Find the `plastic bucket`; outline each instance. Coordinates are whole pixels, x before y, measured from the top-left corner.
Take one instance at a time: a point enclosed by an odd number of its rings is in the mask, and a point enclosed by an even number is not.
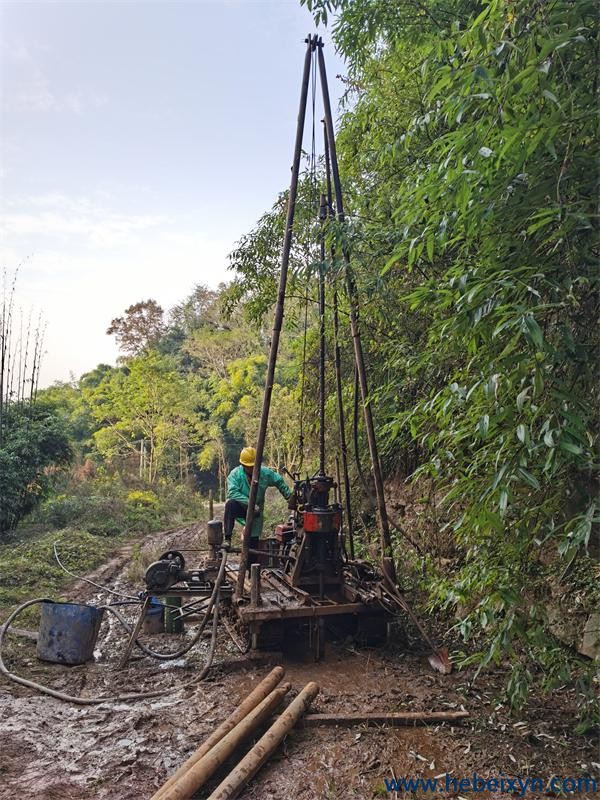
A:
[[[41,616],[37,644],[37,656],[42,660],[70,665],[81,664],[92,659],[95,646],[104,610],[88,605],[48,601],[41,604]]]
[[[146,611],[142,627],[142,631],[147,634],[153,634],[162,633],[164,630],[164,606],[157,598],[153,597]]]

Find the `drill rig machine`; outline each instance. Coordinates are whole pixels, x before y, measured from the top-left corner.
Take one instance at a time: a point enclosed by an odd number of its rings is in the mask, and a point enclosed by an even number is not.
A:
[[[201,602],[220,608],[249,633],[252,647],[279,647],[289,640],[298,640],[298,627],[307,630],[315,657],[322,656],[327,619],[346,632],[358,633],[368,640],[384,638],[393,616],[410,617],[432,649],[431,664],[441,672],[451,671],[446,650],[436,650],[396,584],[390,532],[360,332],[359,307],[351,260],[343,243],[336,254],[332,245],[328,256],[332,273],[342,275],[352,338],[355,369],[361,396],[365,428],[369,449],[380,540],[381,560],[378,566],[355,559],[351,501],[341,382],[337,286],[333,291],[333,319],[338,428],[344,492],[326,470],[325,369],[326,340],[325,331],[325,226],[331,219],[343,230],[345,218],[322,41],[317,35],[307,37],[280,274],[256,452],[239,563],[232,558],[224,569],[228,555],[222,548],[222,523],[216,519],[208,523],[210,553],[199,570],[187,570],[182,552],[170,550],[149,568],[145,596],[169,593],[192,598],[191,611]],[[324,118],[324,147],[326,187],[316,212],[321,223],[320,245],[321,261],[318,271],[319,338],[319,468],[313,476],[287,473],[294,481],[292,512],[288,521],[277,526],[273,537],[261,541],[259,551],[251,551],[250,539],[265,443],[284,308],[294,226],[304,128],[311,78],[312,82],[312,165],[315,170],[315,97],[317,73],[321,84]],[[249,555],[254,562],[248,571]]]

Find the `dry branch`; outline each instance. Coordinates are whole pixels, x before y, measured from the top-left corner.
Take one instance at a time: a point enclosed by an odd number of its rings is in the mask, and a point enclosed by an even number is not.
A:
[[[400,726],[418,723],[456,722],[469,717],[470,713],[461,709],[460,711],[434,711],[412,712],[370,713],[328,714],[309,714],[304,717],[303,724],[307,726],[324,725],[351,725],[362,724]]]

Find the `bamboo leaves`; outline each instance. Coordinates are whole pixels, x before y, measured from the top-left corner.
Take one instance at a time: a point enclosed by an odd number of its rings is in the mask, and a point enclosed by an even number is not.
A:
[[[343,118],[340,151],[346,175],[351,176],[355,212],[367,220],[353,245],[363,257],[361,280],[372,283],[375,269],[384,288],[375,317],[384,323],[395,313],[399,321],[392,341],[379,340],[373,350],[372,367],[382,384],[378,393],[387,422],[386,454],[393,468],[399,450],[413,446],[420,452],[414,480],[432,476],[439,482],[448,531],[454,531],[460,567],[427,583],[432,604],[469,608],[459,626],[469,638],[484,632],[480,661],[487,664],[507,656],[517,661],[520,647],[558,673],[556,650],[545,645],[542,609],[526,600],[529,590],[544,596],[546,577],[583,558],[596,511],[586,516],[597,488],[598,461],[597,396],[599,220],[597,210],[598,167],[593,154],[598,151],[597,107],[598,12],[592,0],[537,6],[518,0],[512,3],[487,2],[470,16],[473,6],[452,3],[452,22],[417,37],[409,24],[378,28],[377,48],[362,47],[354,106]],[[366,0],[340,5],[338,27],[347,42]],[[520,666],[508,685],[515,704],[523,702],[534,673]],[[433,1],[425,5],[435,19],[439,6]],[[385,360],[393,354],[393,371]]]

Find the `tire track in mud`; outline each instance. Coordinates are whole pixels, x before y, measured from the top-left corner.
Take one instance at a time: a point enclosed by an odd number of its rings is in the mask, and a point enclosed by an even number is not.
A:
[[[507,774],[572,774],[574,763],[593,760],[592,748],[573,741],[570,728],[573,698],[558,692],[535,708],[525,727],[515,727],[515,718],[497,702],[504,676],[500,670],[481,677],[475,687],[468,682],[473,677],[467,671],[444,677],[429,671],[425,659],[405,650],[360,651],[348,642],[328,646],[324,662],[286,662],[286,678],[293,683],[293,694],[311,679],[322,687],[312,710],[325,713],[469,708],[473,718],[463,725],[408,728],[297,728],[241,795],[245,800],[319,800],[363,800],[382,796],[384,776],[430,777],[448,771],[455,776]],[[157,663],[147,658],[135,658],[122,672],[116,668],[124,637],[115,626],[107,637],[106,621],[100,635],[101,658],[97,662],[70,668],[36,661],[32,642],[23,643],[23,672],[66,691],[92,695],[180,686],[171,695],[132,703],[106,703],[91,707],[75,707],[4,682],[0,683],[0,799],[45,800],[140,800],[148,798],[264,675],[269,667],[241,661],[228,639],[219,640],[220,658],[237,659],[242,671],[225,672],[217,666],[202,684],[193,685],[193,678],[202,666],[206,642],[180,662]],[[132,594],[140,587],[129,580],[137,543],[150,555],[171,548],[204,546],[204,525],[186,525],[155,534],[125,546],[86,577]],[[106,596],[85,582],[75,581],[64,592],[68,598],[90,602]]]

